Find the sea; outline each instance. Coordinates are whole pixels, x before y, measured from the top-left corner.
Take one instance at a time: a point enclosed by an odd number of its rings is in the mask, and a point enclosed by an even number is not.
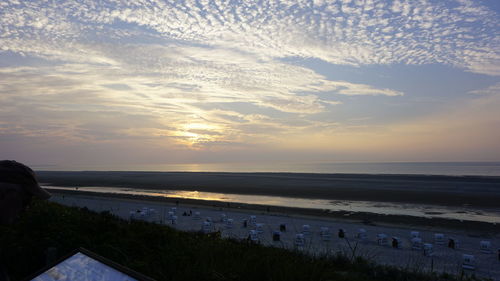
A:
[[[114,165],[70,166],[60,167],[52,165],[46,165],[32,166],[36,170],[81,171],[139,171],[188,172],[278,172],[323,173],[370,174],[444,175],[459,176],[487,176],[500,177],[500,162],[372,162],[368,163],[356,162],[328,163],[262,163],[258,164],[240,163],[192,164],[130,165]],[[167,189],[163,190],[150,190],[143,188],[125,188],[104,186],[96,187],[90,187],[80,186],[78,190],[106,193],[141,195],[216,201],[289,207],[310,208],[331,211],[365,212],[390,215],[406,215],[419,217],[452,219],[464,221],[477,221],[500,224],[500,205],[496,208],[489,208],[466,206],[457,207],[415,204],[403,204],[382,202],[321,200],[257,195],[244,195]],[[47,183],[47,188],[73,190],[76,187],[51,186]]]
[[[120,165],[115,164],[111,165],[67,165],[63,166],[59,165],[32,165],[32,169],[39,170],[66,171],[144,171],[183,172],[285,172],[308,173],[336,173],[359,174],[409,174],[465,176],[471,175],[478,176],[500,176],[500,162],[315,162],[295,163],[266,162],[264,163],[205,163],[183,164],[152,164],[132,165],[128,164]]]

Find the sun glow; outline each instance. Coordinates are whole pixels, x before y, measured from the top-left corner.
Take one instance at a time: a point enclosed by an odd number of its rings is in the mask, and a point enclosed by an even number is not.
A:
[[[189,123],[181,127],[183,128],[179,132],[178,136],[182,139],[182,143],[190,146],[194,146],[198,144],[210,142],[217,140],[217,136],[219,136],[222,129],[220,127],[209,124],[201,123]]]

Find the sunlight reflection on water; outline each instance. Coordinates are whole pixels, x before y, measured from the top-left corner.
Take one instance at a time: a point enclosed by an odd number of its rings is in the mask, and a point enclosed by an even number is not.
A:
[[[360,201],[310,199],[272,196],[231,194],[193,191],[171,190],[159,190],[137,189],[113,187],[78,187],[78,191],[88,191],[92,192],[136,195],[157,196],[171,198],[175,198],[216,201],[238,203],[261,205],[267,205],[283,207],[291,207],[317,209],[335,211],[364,212],[391,215],[405,215],[432,218],[440,218],[500,223],[500,209],[481,209],[466,207],[453,207],[399,203]],[[75,187],[44,186],[48,188],[63,190],[75,190]]]

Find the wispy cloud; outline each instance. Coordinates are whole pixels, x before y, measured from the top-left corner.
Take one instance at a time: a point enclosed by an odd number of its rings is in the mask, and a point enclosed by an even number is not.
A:
[[[497,13],[474,1],[372,1],[227,1],[223,0],[147,1],[12,1],[0,1],[0,55],[39,59],[0,68],[0,135],[51,136],[70,141],[99,142],[122,139],[148,138],[155,141],[159,139],[169,144],[198,145],[240,145],[279,142],[288,136],[320,134],[339,128],[339,123],[332,119],[318,122],[317,114],[335,112],[345,98],[397,98],[404,94],[401,90],[337,79],[288,59],[316,59],[328,64],[356,66],[401,64],[406,65],[442,64],[481,74],[500,76],[500,33]],[[496,85],[484,92],[498,91]]]

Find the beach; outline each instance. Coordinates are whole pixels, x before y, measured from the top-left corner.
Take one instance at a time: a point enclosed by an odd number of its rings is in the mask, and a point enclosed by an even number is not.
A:
[[[82,186],[90,187],[95,186],[100,187],[104,186],[140,189],[177,190],[239,194],[278,196],[313,199],[336,200],[353,200],[425,204],[448,206],[469,206],[498,208],[500,200],[500,177],[474,176],[403,175],[361,174],[324,174],[302,173],[242,173],[202,172],[109,172],[83,171],[75,172],[37,171],[38,180],[47,185],[77,187]]]
[[[238,239],[247,239],[250,230],[255,229],[255,225],[243,228],[243,220],[254,216],[262,231],[258,236],[259,243],[293,250],[298,248],[295,244],[295,235],[303,232],[303,225],[309,225],[310,231],[305,236],[305,244],[298,249],[313,255],[333,254],[340,252],[350,256],[360,256],[376,262],[420,271],[446,272],[452,274],[460,274],[462,266],[462,254],[474,254],[476,269],[467,273],[500,281],[500,262],[496,253],[500,245],[500,233],[494,224],[482,229],[477,222],[461,227],[452,223],[448,224],[438,221],[432,224],[433,218],[427,224],[419,223],[417,219],[402,218],[398,220],[391,216],[385,220],[368,215],[356,217],[339,214],[325,214],[317,211],[289,208],[277,208],[273,206],[259,206],[195,200],[170,199],[141,196],[121,196],[114,194],[100,194],[74,191],[70,192],[50,191],[54,194],[51,200],[69,206],[86,207],[97,212],[108,211],[124,219],[130,219],[131,212],[137,212],[146,208],[155,210],[153,216],[144,219],[162,223],[184,231],[200,231],[203,222],[209,218],[213,221],[213,231],[220,231],[222,237]],[[418,231],[423,243],[433,243],[434,256],[425,256],[422,250],[411,250],[410,231]],[[287,230],[281,233],[280,242],[273,241],[272,232],[279,230],[280,224],[286,224]],[[324,241],[319,234],[320,227],[328,227],[331,235],[330,241]],[[377,234],[387,234],[389,245],[378,245],[376,241]],[[492,253],[483,253],[480,249],[480,241],[489,241]],[[459,249],[451,249],[447,247],[449,237],[459,241]],[[443,233],[445,244],[441,245],[436,244],[434,234]],[[174,224],[168,218],[172,208],[176,208],[177,219]],[[367,239],[360,239],[356,236],[361,228],[366,229]],[[392,236],[400,239],[399,249],[391,247]],[[233,219],[233,226],[229,229],[223,219]],[[193,216],[183,216],[184,212],[188,214],[201,213],[198,220]],[[345,238],[338,238],[339,229],[345,230]]]

